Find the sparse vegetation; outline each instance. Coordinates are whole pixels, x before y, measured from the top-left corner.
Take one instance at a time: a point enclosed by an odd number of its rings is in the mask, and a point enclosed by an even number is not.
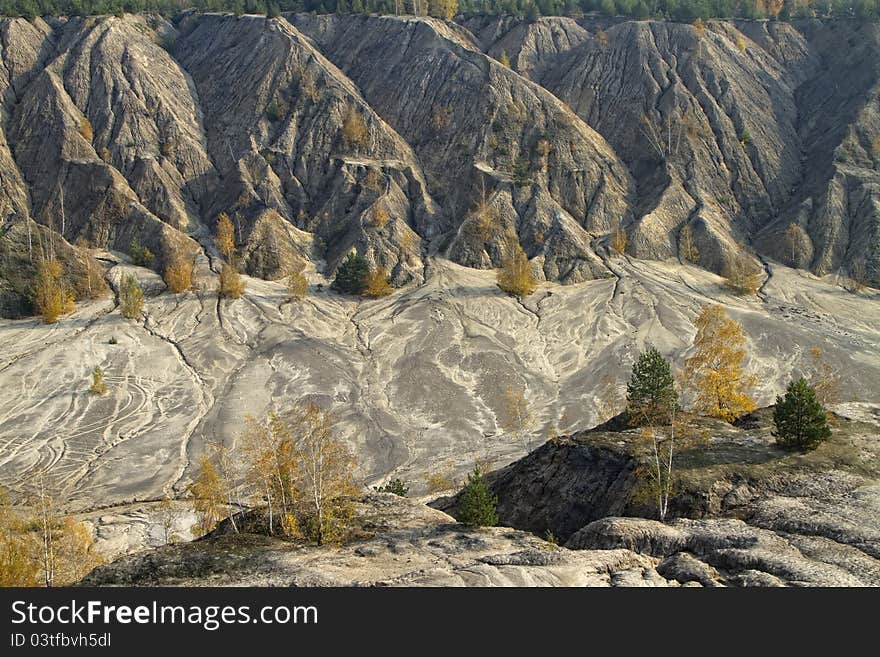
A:
[[[155,257],[151,250],[141,243],[138,237],[132,239],[129,248],[129,255],[134,265],[148,268],[152,266],[153,262],[155,261]]]
[[[244,293],[245,289],[245,285],[237,268],[228,262],[224,262],[221,267],[221,270],[219,278],[218,291],[219,296],[229,299],[239,299]]]
[[[496,209],[490,204],[484,189],[480,197],[466,219],[463,229],[469,236],[482,242],[486,243],[492,240],[498,232],[500,225],[500,218]]]
[[[841,377],[838,370],[826,360],[821,347],[812,347],[810,351],[810,361],[808,383],[813,390],[819,403],[826,406],[836,403],[840,400]]]
[[[343,121],[342,130],[342,138],[345,145],[357,152],[363,147],[367,145],[369,135],[367,126],[362,114],[352,107],[349,107]]]
[[[363,183],[365,188],[376,193],[380,193],[382,190],[383,175],[379,169],[371,167],[368,171]]]
[[[119,294],[120,311],[125,318],[132,319],[139,317],[142,311],[144,300],[144,295],[136,277],[131,274],[127,274],[123,279],[120,287]]]
[[[863,292],[867,287],[870,281],[864,261],[859,260],[852,263],[849,268],[848,275],[844,279],[843,285],[850,293],[857,294]]]
[[[300,301],[306,297],[308,293],[308,281],[306,277],[303,273],[305,266],[303,262],[298,262],[292,269],[287,278],[287,283],[288,299],[291,301]]]
[[[87,298],[94,299],[103,297],[108,292],[108,287],[103,275],[104,271],[91,252],[91,244],[83,238],[78,238],[75,244],[77,251],[77,258],[85,267],[85,274],[77,277],[73,282],[74,292],[77,299]]]
[[[381,204],[374,207],[372,214],[372,224],[381,230],[388,222],[390,218],[386,209]]]
[[[285,111],[277,100],[272,100],[266,108],[266,115],[270,122],[279,122],[283,116]]]
[[[788,386],[784,397],[777,396],[773,419],[776,429],[774,435],[779,445],[786,448],[805,450],[814,449],[831,436],[831,430],[828,424],[826,411],[817,398],[814,390],[805,379],[801,378],[796,381],[792,381]]]
[[[628,236],[624,227],[619,222],[618,224],[611,234],[610,243],[611,248],[616,254],[621,255],[625,254],[628,243]]]
[[[383,14],[400,15],[408,13],[418,16],[430,16],[450,20],[457,15],[510,15],[533,22],[542,15],[578,15],[582,12],[599,12],[606,16],[623,16],[641,20],[648,18],[667,19],[690,22],[701,19],[720,18],[788,20],[798,18],[855,19],[870,20],[880,17],[880,9],[874,0],[857,0],[845,5],[837,2],[784,4],[781,0],[760,0],[732,5],[722,0],[686,0],[682,1],[662,0],[656,3],[636,2],[629,0],[584,0],[579,3],[526,2],[518,3],[469,0],[415,0],[411,3],[396,0],[392,3],[375,0],[353,0],[349,2],[306,4],[304,9],[322,13]],[[0,15],[32,19],[38,15],[60,16],[114,14],[121,15],[121,5],[105,2],[75,3],[71,0],[46,0],[38,5],[28,0],[0,0]],[[264,14],[269,18],[277,17],[281,11],[303,11],[303,4],[270,1],[247,5],[235,0],[224,0],[210,5],[212,11],[229,11],[241,16],[245,11]],[[159,0],[148,5],[132,1],[125,3],[125,11],[149,11],[172,17],[189,9],[189,5],[170,0]],[[169,33],[161,38],[160,45],[166,49],[173,49],[173,41]],[[600,31],[596,36],[602,48],[607,47],[607,38],[602,40]]]
[[[518,243],[514,243],[512,251],[503,262],[502,268],[497,271],[497,285],[503,291],[512,296],[527,296],[533,293],[537,286],[537,281],[532,271],[528,258]]]
[[[530,431],[534,428],[535,419],[524,391],[521,387],[510,386],[504,391],[499,416],[499,422],[502,429],[513,436],[520,444],[524,452],[528,450],[528,440]]]
[[[53,587],[72,584],[101,563],[101,559],[93,549],[93,537],[86,526],[69,515],[64,514],[47,492],[41,475],[36,482],[36,491],[27,501],[27,507],[17,510],[11,506],[4,490],[0,489],[0,586],[32,587],[37,586]]]
[[[186,258],[181,254],[177,252],[171,259],[165,271],[164,280],[170,292],[177,294],[191,290],[193,286],[194,270],[195,262]]]
[[[41,259],[37,267],[31,290],[31,297],[36,313],[42,317],[44,323],[49,324],[56,323],[62,315],[72,312],[74,308],[74,295],[62,275],[62,268],[60,263],[57,259],[50,257]]]
[[[426,487],[429,494],[437,493],[449,490],[456,487],[456,482],[450,474],[446,472],[436,472],[428,475],[426,479]]]
[[[696,245],[693,233],[693,227],[689,224],[685,224],[682,228],[679,235],[679,254],[682,259],[692,263],[698,263],[700,256],[699,250]]]
[[[363,292],[364,296],[375,298],[386,296],[392,293],[393,289],[387,269],[384,267],[380,266],[368,273],[365,286]]]
[[[513,180],[515,185],[521,187],[530,185],[532,183],[531,174],[531,168],[529,160],[524,157],[517,157],[513,164],[512,171]]]
[[[407,497],[409,490],[409,486],[405,484],[400,478],[395,478],[390,480],[385,484],[374,488],[375,492],[386,493],[390,493],[402,497]]]
[[[220,253],[227,261],[231,261],[235,255],[235,232],[233,223],[228,214],[224,212],[219,214],[218,218],[215,241],[215,246]]]
[[[92,383],[89,389],[90,394],[102,396],[107,394],[107,387],[104,378],[103,370],[99,366],[95,366],[92,372]]]
[[[91,143],[93,138],[93,129],[91,124],[89,120],[84,115],[80,121],[78,128],[79,134],[87,141]]]
[[[785,256],[790,266],[795,267],[801,266],[801,255],[808,251],[810,243],[809,238],[805,230],[795,223],[791,223],[783,235],[783,245]]]
[[[726,269],[725,282],[725,286],[736,294],[743,295],[754,296],[760,288],[762,283],[762,270],[756,266],[750,257],[744,254],[739,253],[732,258]]]

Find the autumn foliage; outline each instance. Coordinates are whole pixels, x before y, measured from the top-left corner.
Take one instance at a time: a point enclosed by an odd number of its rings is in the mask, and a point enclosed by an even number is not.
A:
[[[37,493],[26,500],[27,505],[20,508],[12,507],[5,492],[0,488],[0,587],[64,586],[74,583],[103,561],[94,549],[92,534],[87,526],[61,511],[51,497],[40,479],[37,488]]]
[[[194,262],[186,258],[181,254],[175,254],[172,258],[165,270],[164,280],[169,290],[173,293],[180,293],[188,291],[193,288],[194,266]]]
[[[190,488],[193,507],[198,519],[195,529],[203,534],[228,517],[233,530],[238,531],[234,509],[241,508],[247,500],[265,504],[268,533],[313,541],[319,544],[343,540],[353,511],[351,498],[359,492],[355,481],[356,463],[347,447],[335,437],[333,416],[314,404],[306,403],[285,417],[272,413],[264,423],[249,417],[234,449],[215,446],[201,457],[194,481]]]
[[[392,293],[393,291],[387,269],[381,266],[369,271],[366,280],[366,285],[363,294],[364,296],[376,298],[386,296]]]
[[[497,273],[497,284],[500,289],[512,296],[527,296],[533,293],[537,286],[537,281],[532,271],[528,259],[518,242],[514,247],[513,251],[504,261],[502,267]]]
[[[43,258],[38,265],[32,286],[31,297],[36,311],[43,319],[44,323],[49,324],[57,322],[61,315],[72,312],[74,308],[74,294],[62,275],[62,267],[56,258]]]
[[[235,253],[235,235],[234,226],[229,216],[225,213],[221,213],[218,218],[215,242],[215,246],[222,256],[227,260],[233,260]]]
[[[136,277],[131,274],[124,276],[119,292],[120,302],[120,310],[123,316],[129,319],[135,319],[141,314],[144,301],[144,295]]]
[[[693,323],[697,330],[693,343],[694,353],[686,362],[685,373],[687,382],[696,394],[695,407],[697,412],[730,421],[755,409],[756,405],[750,394],[757,381],[755,375],[746,373],[744,369],[746,339],[742,325],[728,317],[724,308],[718,305],[705,305]]]
[[[218,294],[222,297],[230,299],[238,299],[244,294],[245,286],[236,267],[229,263],[224,262],[222,265],[219,280]]]

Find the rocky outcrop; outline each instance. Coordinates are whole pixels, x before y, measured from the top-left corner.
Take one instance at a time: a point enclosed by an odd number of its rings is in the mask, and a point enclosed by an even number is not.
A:
[[[650,457],[637,432],[614,421],[590,431],[545,444],[525,458],[487,476],[490,486],[499,498],[498,512],[503,524],[540,534],[550,531],[572,549],[627,549],[662,560],[656,570],[666,578],[706,585],[876,585],[880,580],[880,479],[876,425],[835,417],[833,438],[813,452],[804,454],[781,451],[772,441],[770,411],[765,409],[742,419],[735,427],[712,420],[690,419],[691,430],[700,436],[699,444],[682,449],[677,457],[676,492],[671,502],[672,522],[664,523],[648,519],[655,514],[641,469]],[[457,499],[441,499],[434,504],[455,513]]]
[[[371,494],[356,505],[357,536],[339,546],[318,547],[253,533],[237,534],[220,530],[196,542],[171,545],[120,559],[94,570],[80,583],[89,586],[206,586],[240,585],[268,586],[677,586],[679,582],[661,577],[655,569],[657,560],[623,549],[588,551],[573,551],[551,545],[527,533],[503,528],[465,528],[450,517],[416,502],[386,494]]]

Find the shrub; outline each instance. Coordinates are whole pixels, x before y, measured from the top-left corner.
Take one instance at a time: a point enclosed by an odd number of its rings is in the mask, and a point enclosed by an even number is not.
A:
[[[44,323],[51,324],[57,322],[60,316],[73,311],[74,307],[74,295],[62,277],[62,269],[60,263],[54,258],[42,260],[37,267],[31,293],[32,302],[36,311],[43,319]]]
[[[431,473],[426,479],[427,492],[431,494],[448,490],[456,487],[456,483],[450,475],[446,473]]]
[[[232,299],[238,299],[244,294],[245,286],[238,271],[233,265],[223,262],[219,279],[218,294],[222,297]]]
[[[266,108],[266,113],[267,117],[271,122],[275,122],[279,121],[282,117],[282,108],[280,104],[277,100],[273,100]]]
[[[468,481],[462,493],[458,508],[459,519],[463,524],[471,526],[494,526],[498,524],[497,508],[498,498],[490,492],[486,485],[479,467],[475,467],[473,472],[468,476]]]
[[[832,434],[828,425],[826,411],[818,400],[814,390],[803,377],[790,383],[783,398],[777,396],[773,418],[776,429],[773,435],[780,446],[793,449],[810,450],[814,449]]]
[[[344,142],[347,146],[357,150],[361,147],[366,145],[368,140],[368,129],[364,120],[360,113],[350,106],[344,119],[342,129],[342,137]]]
[[[108,344],[113,345],[117,345],[118,343],[118,341],[116,337],[114,336],[110,336],[112,337],[108,340]]]
[[[129,251],[129,255],[133,263],[138,266],[147,267],[151,267],[155,259],[154,255],[147,246],[142,245],[138,238],[134,238],[130,244]]]
[[[372,216],[372,221],[373,225],[380,229],[384,227],[388,222],[390,218],[388,213],[386,209],[382,206],[377,206],[373,209]]]
[[[307,296],[308,290],[308,282],[305,276],[302,272],[305,266],[299,262],[292,270],[288,277],[287,283],[289,300],[294,301],[302,300]]]
[[[391,493],[401,497],[406,497],[409,491],[409,487],[399,478],[395,478],[383,485],[378,487],[374,487],[374,491],[382,493]]]
[[[614,252],[621,255],[625,253],[628,243],[628,237],[626,231],[621,224],[618,225],[611,235],[610,241],[610,245]]]
[[[393,289],[390,282],[390,278],[385,267],[379,267],[369,272],[363,294],[365,296],[376,298],[386,296],[392,293]]]
[[[215,246],[224,258],[231,261],[235,254],[235,232],[233,223],[228,214],[224,212],[219,215],[216,229]]]
[[[78,132],[86,141],[91,142],[93,138],[93,129],[91,124],[86,117],[82,117],[82,118],[78,127]]]
[[[141,314],[143,306],[144,298],[143,291],[134,275],[128,274],[123,279],[119,294],[120,298],[120,309],[123,316],[129,319],[135,319]]]
[[[526,186],[531,184],[530,169],[530,163],[526,158],[518,157],[513,164],[513,174],[514,184],[518,186]]]
[[[365,291],[370,273],[369,265],[365,258],[355,253],[351,253],[339,267],[332,285],[333,289],[343,294],[352,294],[357,295],[361,294]]]
[[[725,281],[725,286],[736,294],[743,295],[755,295],[760,288],[761,284],[761,270],[755,266],[749,257],[743,254],[737,254],[727,267]]]
[[[83,239],[78,239],[75,244],[78,250],[77,258],[85,267],[85,271],[81,271],[72,279],[73,292],[76,299],[95,299],[103,297],[108,292],[108,287],[104,277],[104,269],[91,253],[89,243]]]
[[[175,254],[165,271],[164,280],[169,290],[173,293],[181,293],[192,289],[193,285],[194,262],[188,260],[180,254]]]
[[[98,366],[93,369],[92,376],[92,383],[88,391],[93,394],[102,396],[107,394],[107,389],[102,369]]]
[[[520,246],[516,244],[513,253],[505,259],[501,269],[497,273],[497,284],[499,288],[508,294],[515,296],[527,296],[533,293],[538,283],[533,274],[527,257]]]

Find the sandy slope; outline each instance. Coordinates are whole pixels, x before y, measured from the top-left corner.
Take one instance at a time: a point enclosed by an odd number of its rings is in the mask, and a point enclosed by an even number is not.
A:
[[[75,509],[154,498],[183,488],[191,475],[190,465],[208,440],[233,441],[247,415],[263,416],[271,409],[283,412],[306,396],[334,409],[344,434],[361,458],[364,476],[370,484],[388,475],[401,476],[420,493],[430,472],[460,476],[479,458],[490,456],[498,466],[522,454],[522,444],[498,428],[496,415],[506,386],[523,384],[539,418],[531,439],[534,446],[552,424],[565,432],[589,427],[614,410],[600,401],[621,393],[633,357],[647,340],[681,363],[693,335],[691,320],[702,303],[724,303],[750,334],[751,366],[762,375],[758,401],[768,404],[816,345],[842,374],[845,402],[880,403],[880,303],[876,294],[853,296],[826,280],[775,265],[759,299],[744,300],[725,293],[717,276],[675,263],[611,261],[617,277],[570,286],[545,284],[522,304],[496,290],[493,274],[434,259],[428,264],[428,281],[373,302],[344,298],[313,286],[310,297],[302,303],[286,303],[282,284],[250,279],[244,299],[219,303],[213,290],[186,295],[157,294],[149,298],[141,322],[123,320],[110,299],[85,305],[53,327],[32,320],[0,321],[0,485],[22,492],[40,471]],[[89,395],[90,371],[97,364],[105,370],[110,391],[103,399]],[[154,273],[118,265],[109,276],[134,270],[155,294],[162,288]],[[216,283],[205,276],[202,288],[212,290]]]

